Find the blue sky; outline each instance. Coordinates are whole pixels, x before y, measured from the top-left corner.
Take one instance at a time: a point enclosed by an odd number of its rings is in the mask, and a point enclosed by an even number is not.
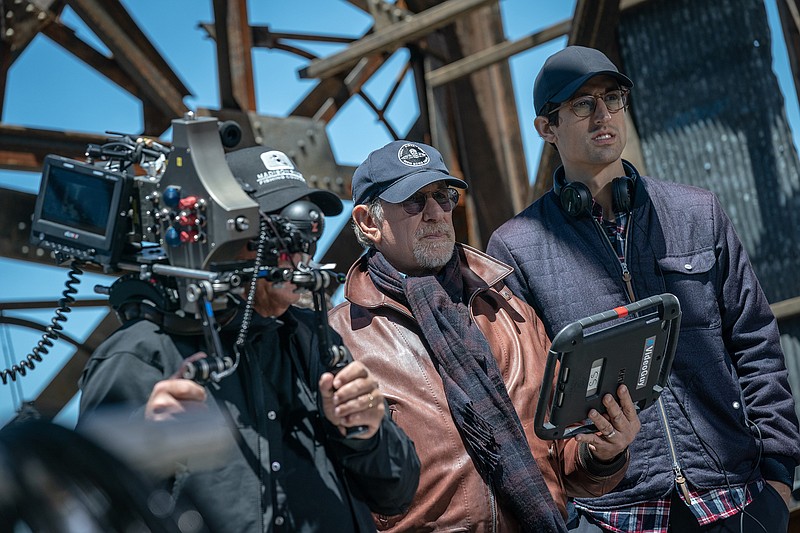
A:
[[[44,37],[39,35],[9,70],[2,122],[22,126],[96,133],[111,131],[135,133],[141,130],[140,103]],[[189,108],[219,108],[214,44],[196,24],[213,21],[211,0],[123,0],[123,4],[193,94],[184,101]],[[268,25],[272,31],[341,35],[355,38],[365,33],[372,19],[343,0],[250,0],[249,8],[250,24]],[[284,52],[256,49],[253,55],[258,113],[283,117],[314,87],[315,80],[301,80],[296,73],[307,61]],[[338,164],[357,165],[373,150],[392,140],[369,108],[358,98],[352,98],[328,126],[328,135]],[[535,176],[542,143],[532,130],[533,113],[530,93],[533,80],[545,58],[565,45],[565,37],[514,56],[510,61],[529,175]],[[58,299],[68,277],[66,269],[0,259],[0,298],[4,301]],[[576,0],[500,0],[507,39],[516,39],[572,17]],[[0,385],[0,426],[13,417],[20,401],[33,399],[73,352],[69,343],[58,342],[31,373],[8,385]],[[774,69],[784,94],[796,146],[800,137],[800,114],[779,24],[775,0],[765,1],[773,34]],[[25,357],[41,337],[36,332],[18,327],[0,326],[0,363],[5,368]],[[407,79],[387,117],[397,131],[406,132],[417,116],[412,83]],[[401,51],[378,72],[365,89],[372,99],[382,104],[406,56]],[[65,334],[82,341],[102,316],[96,309],[74,309],[65,325]],[[1,186],[36,193],[40,177],[32,173],[0,171]],[[95,298],[94,284],[108,284],[110,278],[86,273],[78,287],[78,298]],[[67,7],[63,21],[103,52],[105,48]],[[52,310],[9,314],[45,324],[51,322]],[[338,50],[341,45],[298,43],[323,57]],[[74,425],[76,411],[74,400],[56,420],[66,425]],[[329,237],[347,221],[343,216],[327,221]]]

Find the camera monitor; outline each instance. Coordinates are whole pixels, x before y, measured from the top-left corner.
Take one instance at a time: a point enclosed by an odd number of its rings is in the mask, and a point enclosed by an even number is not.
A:
[[[120,204],[127,199],[128,179],[125,175],[59,156],[49,155],[44,160],[41,184],[34,211],[31,240],[32,244],[66,254],[82,260],[110,264],[115,262],[124,243],[119,240],[119,232],[125,229],[124,218],[127,214]]]
[[[643,409],[657,400],[668,378],[677,345],[681,314],[679,301],[674,295],[666,293],[587,317],[565,326],[553,339],[548,356],[541,390],[534,419],[536,435],[541,439],[550,440],[568,438],[577,434],[598,431],[587,415],[592,407],[601,413],[607,412],[601,400],[608,393],[617,398],[616,391],[619,385],[625,384],[638,411]],[[585,329],[626,317],[631,318],[585,334]]]

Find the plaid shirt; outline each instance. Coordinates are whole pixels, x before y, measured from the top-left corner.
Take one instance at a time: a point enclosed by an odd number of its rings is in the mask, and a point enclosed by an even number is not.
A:
[[[613,532],[668,533],[671,494],[664,498],[645,502],[622,508],[611,510],[593,510],[575,501],[576,508],[593,519],[603,528]],[[689,491],[691,501],[687,505],[697,519],[700,526],[705,526],[717,521],[736,515],[743,507],[740,502],[744,501],[744,506],[748,505],[757,494],[764,488],[765,483],[762,479],[748,484],[730,488],[701,491]],[[686,502],[681,491],[677,491],[681,501]]]
[[[603,216],[603,211],[601,206],[593,200],[592,209],[592,216],[598,221],[608,237],[620,261],[624,261],[625,251],[625,240],[627,225],[629,214],[626,212],[621,212],[615,213],[615,222],[607,221]]]
[[[614,532],[667,533],[669,525],[669,514],[671,502],[671,494],[667,497],[613,510],[593,510],[576,502],[576,507],[586,514],[590,516],[604,528]],[[749,484],[729,488],[700,491],[689,491],[690,502],[685,502],[684,496],[678,491],[679,496],[689,507],[701,527],[736,514],[742,509],[740,502],[744,501],[746,506],[763,489],[765,482],[760,480]],[[593,201],[592,215],[602,226],[620,261],[625,261],[625,241],[628,218],[628,212],[616,213],[614,222],[604,219],[602,207]]]

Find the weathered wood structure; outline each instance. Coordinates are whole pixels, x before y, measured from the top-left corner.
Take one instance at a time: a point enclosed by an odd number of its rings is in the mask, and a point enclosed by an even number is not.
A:
[[[318,35],[278,33],[249,23],[246,0],[212,0],[214,20],[202,25],[216,43],[220,99],[219,108],[194,110],[198,113],[236,121],[243,127],[242,145],[267,144],[285,150],[317,187],[327,188],[348,199],[351,168],[336,163],[324,127],[352,97],[363,98],[394,137],[418,140],[435,145],[444,155],[451,170],[471,185],[456,213],[457,237],[482,249],[493,230],[549,188],[558,153],[545,145],[535,179],[528,177],[508,58],[566,34],[569,43],[601,48],[635,80],[627,158],[649,174],[710,188],[718,193],[738,229],[779,319],[794,389],[800,391],[800,188],[800,166],[771,64],[770,39],[785,39],[795,80],[800,72],[800,7],[796,0],[776,0],[784,34],[770,35],[762,0],[578,0],[572,18],[515,41],[506,41],[498,0],[347,0],[374,18],[373,27],[358,40]],[[1,0],[0,5],[0,118],[9,69],[35,36],[42,33],[142,102],[143,134],[158,138],[187,108],[182,99],[190,93],[117,0]],[[252,51],[260,47],[287,50],[309,60],[299,75],[318,83],[285,119],[257,114]],[[28,128],[0,122],[0,168],[38,170],[47,152],[82,158],[87,143],[104,141],[104,135]],[[396,131],[386,118],[394,90],[382,106],[373,102],[361,87],[401,47],[411,52],[404,73],[413,77],[420,114],[409,131]],[[51,260],[27,245],[34,195],[0,190],[0,257],[51,264]],[[90,352],[118,325],[110,313],[34,402],[45,417],[56,414],[76,393],[76,377]],[[99,52],[60,21],[60,14],[68,4],[110,51],[110,57]],[[360,252],[350,232],[344,231],[325,259],[348,265]],[[346,45],[339,53],[320,58],[290,43],[298,41],[340,42]],[[53,302],[5,302],[0,309],[53,307]],[[99,299],[81,305],[103,305]]]

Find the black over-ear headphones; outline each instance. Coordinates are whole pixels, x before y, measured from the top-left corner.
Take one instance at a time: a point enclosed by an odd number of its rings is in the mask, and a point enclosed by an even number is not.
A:
[[[563,209],[570,215],[574,217],[591,214],[592,196],[587,186],[579,181],[566,183],[564,169],[561,165],[553,174],[553,189]],[[615,178],[612,182],[612,204],[615,212],[630,212],[633,204],[633,195],[635,187],[635,181],[639,175],[637,170],[629,162],[622,160],[623,167],[627,175]]]

